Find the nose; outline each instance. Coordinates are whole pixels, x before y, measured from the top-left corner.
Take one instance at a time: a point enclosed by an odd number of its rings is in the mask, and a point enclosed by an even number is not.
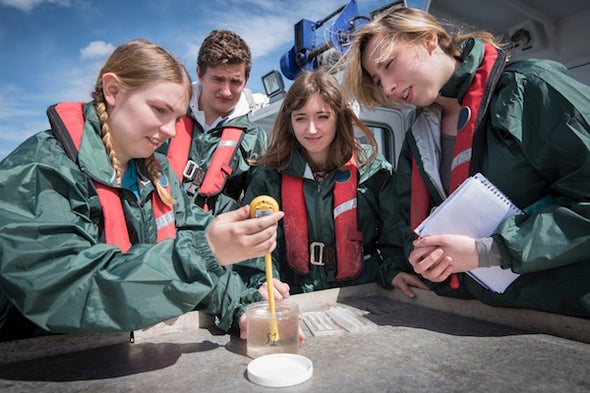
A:
[[[385,95],[387,96],[391,96],[393,95],[395,91],[397,86],[395,82],[393,81],[391,77],[389,78],[385,78],[381,80],[382,89],[383,89]]]
[[[317,126],[316,128],[315,123],[312,119],[311,121],[309,121],[307,129],[308,133],[313,134],[317,133]]]
[[[221,87],[220,91],[222,95],[227,97],[232,95],[231,90],[230,82],[228,81],[221,83]]]
[[[168,138],[174,137],[176,133],[176,124],[177,124],[176,120],[173,120],[162,124],[161,128],[160,126],[160,131]]]

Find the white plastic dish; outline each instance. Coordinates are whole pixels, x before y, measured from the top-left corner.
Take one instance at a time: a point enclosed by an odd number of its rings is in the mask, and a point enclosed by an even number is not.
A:
[[[284,387],[296,385],[304,382],[311,378],[313,374],[313,365],[310,359],[296,354],[280,353],[261,356],[253,360],[248,364],[247,371],[249,380],[259,385],[270,387]]]

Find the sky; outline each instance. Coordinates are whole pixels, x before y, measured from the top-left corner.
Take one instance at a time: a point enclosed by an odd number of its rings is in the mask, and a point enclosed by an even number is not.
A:
[[[347,0],[149,0],[142,1],[108,0],[97,1],[82,0],[0,0],[0,160],[29,136],[49,127],[45,112],[48,106],[63,101],[88,101],[100,67],[115,47],[131,39],[143,38],[161,45],[177,56],[183,63],[194,81],[197,55],[201,41],[214,29],[230,29],[241,35],[250,46],[253,58],[251,74],[247,87],[255,93],[264,93],[260,77],[274,68],[280,69],[280,57],[294,46],[294,25],[301,19],[320,21],[345,4]],[[384,0],[356,0],[360,15],[368,16],[370,11],[392,2]],[[317,42],[323,42],[322,29],[316,35]],[[331,20],[321,28],[330,27]]]

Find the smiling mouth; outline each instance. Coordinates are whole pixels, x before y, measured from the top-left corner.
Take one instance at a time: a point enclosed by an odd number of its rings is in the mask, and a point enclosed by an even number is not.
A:
[[[409,87],[405,89],[402,94],[401,97],[402,100],[405,101],[407,100],[411,89],[411,87]]]

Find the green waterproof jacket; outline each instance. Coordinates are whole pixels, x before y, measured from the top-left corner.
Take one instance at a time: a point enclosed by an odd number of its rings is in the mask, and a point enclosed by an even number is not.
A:
[[[250,121],[247,114],[230,119],[206,132],[198,122],[194,122],[192,141],[188,158],[196,163],[199,167],[204,169],[208,168],[219,142],[224,128],[229,127],[236,127],[244,129],[244,136],[238,150],[230,163],[231,169],[231,174],[220,194],[207,198],[197,194],[194,198],[196,203],[202,207],[207,203],[210,213],[217,215],[223,212],[234,210],[239,206],[237,201],[250,182],[256,169],[249,164],[249,160],[257,158],[267,150],[268,138],[266,131],[260,126]],[[189,180],[183,178],[183,186],[186,191],[191,184]],[[167,144],[161,148],[162,152],[167,153]]]
[[[507,64],[493,93],[485,126],[485,146],[479,171],[493,183],[523,210],[541,200],[548,201],[535,211],[506,219],[492,236],[501,251],[501,267],[522,274],[502,295],[486,290],[466,275],[460,274],[461,286],[460,290],[450,290],[447,282],[432,286],[440,294],[459,297],[475,297],[490,305],[532,308],[590,317],[590,88],[569,76],[565,67],[552,61],[524,60]],[[411,242],[414,237],[409,226],[411,167],[412,154],[408,145],[430,133],[440,140],[440,128],[436,124],[436,115],[425,109],[408,132],[399,162],[396,182],[402,222],[396,239],[405,245],[406,257],[396,261],[395,273],[402,271],[413,272],[406,258],[412,249]],[[476,41],[472,49],[466,53],[466,59],[443,88],[446,95],[462,98],[483,56],[483,43]],[[444,199],[432,180],[439,176],[431,172],[424,180],[436,206]],[[417,160],[421,165],[433,156],[433,152],[422,150]]]
[[[273,252],[273,276],[290,285],[291,294],[306,292],[330,288],[378,281],[385,287],[391,288],[390,282],[393,276],[387,266],[393,263],[392,255],[400,253],[399,249],[392,246],[392,228],[398,209],[397,202],[394,196],[392,166],[379,154],[367,167],[359,167],[359,180],[357,198],[357,213],[359,230],[363,235],[363,244],[365,258],[362,269],[357,277],[351,280],[327,282],[325,266],[310,265],[309,275],[299,275],[287,265],[286,244],[289,240],[284,237],[283,224],[279,225],[277,236],[277,247]],[[289,175],[304,178],[304,194],[307,210],[308,230],[309,242],[320,241],[327,246],[335,246],[333,210],[333,195],[335,171],[330,172],[321,184],[305,173],[312,173],[300,153],[296,152],[292,164],[284,172]],[[247,191],[243,203],[247,204],[258,195],[268,195],[276,199],[281,207],[281,172],[263,167],[255,176]],[[251,260],[234,265],[234,269],[242,274],[249,285],[256,287],[265,281],[263,257],[255,261]]]
[[[143,160],[137,160],[140,195],[139,201],[131,190],[121,189],[120,194],[132,246],[125,254],[118,247],[104,243],[102,230],[102,211],[93,180],[110,185],[114,172],[99,134],[98,120],[93,104],[86,104],[84,108],[85,126],[77,163],[73,162],[50,130],[39,133],[28,139],[0,163],[0,334],[0,340],[7,339],[5,331],[19,331],[18,323],[32,323],[42,331],[67,332],[129,331],[146,327],[197,308],[217,316],[217,325],[226,331],[243,311],[244,303],[261,299],[257,292],[247,288],[239,277],[218,264],[206,241],[205,230],[213,218],[186,199],[176,176],[170,171],[165,157],[157,155],[170,182],[172,194],[176,201],[174,208],[177,230],[176,238],[156,243],[157,231],[151,204],[152,183],[147,181]]]

